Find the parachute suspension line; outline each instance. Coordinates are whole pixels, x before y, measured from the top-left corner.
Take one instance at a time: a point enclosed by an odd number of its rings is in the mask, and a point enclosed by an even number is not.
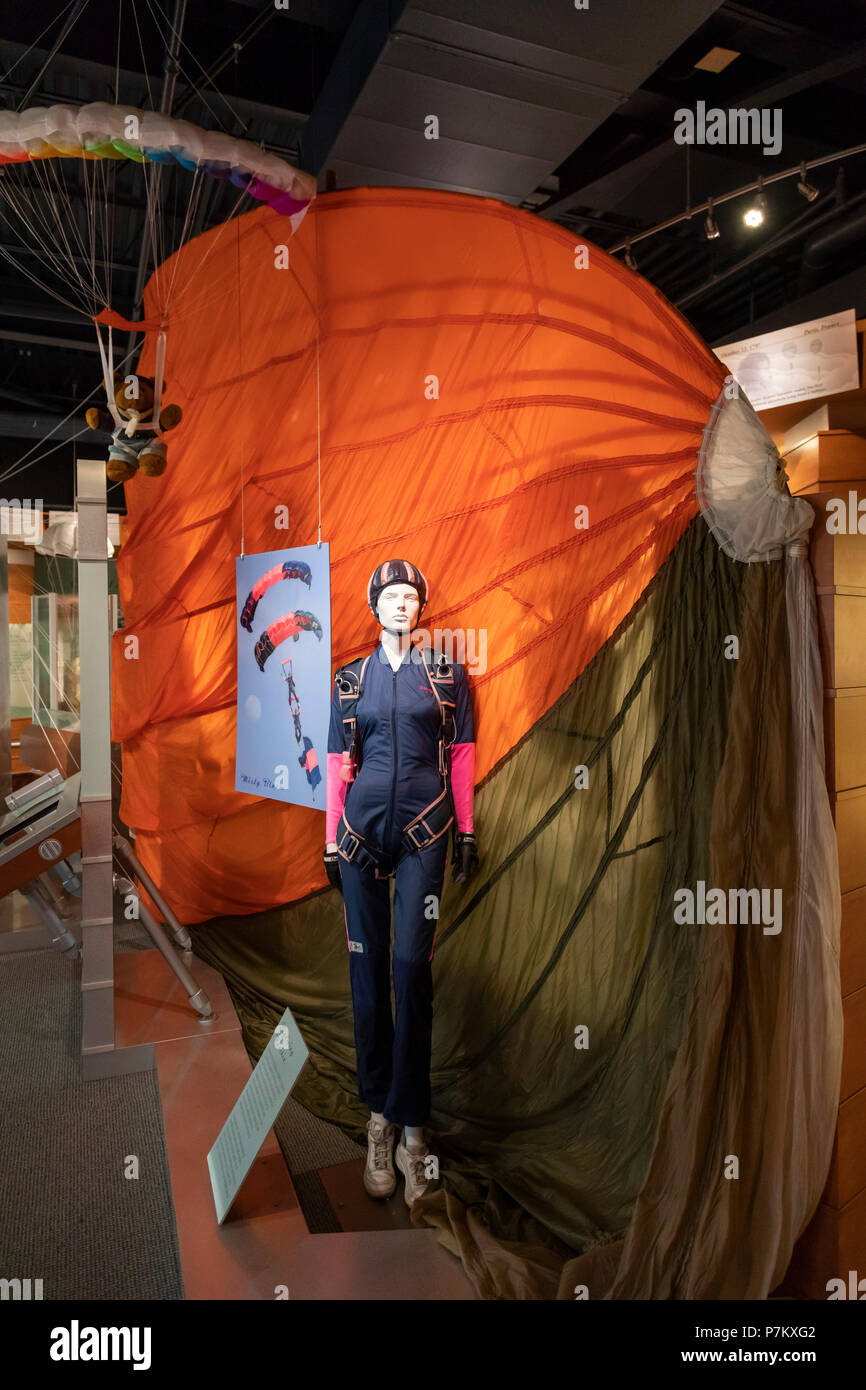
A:
[[[58,254],[63,255],[72,267],[77,278],[85,303],[92,302],[92,286],[78,268],[76,250],[83,258],[83,264],[87,266],[87,251],[79,230],[71,202],[66,194],[61,160],[55,168],[47,161],[40,165],[38,161],[33,161],[37,166],[36,179],[42,186],[43,197],[50,212],[54,243],[58,248]],[[86,226],[90,224],[91,217],[86,174],[83,180],[84,197],[83,203]]]
[[[13,204],[16,214],[25,226],[38,247],[37,258],[51,273],[54,261],[66,257],[73,279],[70,291],[79,293],[79,302],[71,306],[80,312],[82,302],[90,313],[90,297],[87,284],[78,267],[76,257],[65,235],[65,226],[71,225],[74,215],[70,204],[63,210],[70,215],[64,216],[58,206],[56,192],[59,188],[59,176],[56,170],[45,168],[37,159],[28,165],[35,188],[30,196],[24,187],[19,190],[11,177],[9,186],[22,194],[18,205]]]
[[[320,312],[319,289],[319,236],[318,217],[314,215],[315,241],[315,295],[316,317],[316,415],[317,437],[317,476],[318,498],[318,531],[317,548],[321,549],[322,517],[321,490],[321,440],[320,417]]]
[[[86,424],[79,430],[68,438],[64,438],[43,453],[37,453],[44,443],[54,435],[58,429],[80,412],[81,408],[105,389],[104,377],[94,389],[81,400],[76,402],[67,414],[58,420],[41,440],[33,445],[0,475],[0,484],[28,468],[32,468],[56,451],[90,432]],[[118,362],[118,370],[125,368],[132,355],[131,351]]]
[[[204,196],[205,177],[200,166],[192,173],[192,189],[185,201],[185,214],[172,265],[170,278],[166,291],[161,293],[161,304],[167,308],[170,303],[174,303],[175,286],[181,263],[186,258],[179,253],[186,250],[190,234]],[[159,277],[163,272],[163,263],[167,258],[165,248],[156,272]],[[177,193],[177,179],[173,182]]]
[[[242,379],[243,370],[242,357],[242,343],[241,332],[242,328],[240,270],[241,266],[240,255],[240,220],[235,218],[236,234],[237,270],[236,280],[238,319],[237,331],[238,341],[239,379]],[[244,490],[245,485],[244,470],[245,435],[243,423],[243,409],[240,414],[241,472],[241,544],[240,557],[244,559],[245,531]]]

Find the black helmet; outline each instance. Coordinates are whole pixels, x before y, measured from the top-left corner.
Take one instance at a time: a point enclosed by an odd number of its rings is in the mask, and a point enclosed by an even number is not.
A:
[[[400,583],[409,585],[415,588],[419,597],[419,616],[427,602],[427,582],[420,570],[415,566],[401,559],[395,559],[383,563],[375,569],[368,584],[368,603],[374,616],[377,617],[377,603],[382,590],[392,584]]]

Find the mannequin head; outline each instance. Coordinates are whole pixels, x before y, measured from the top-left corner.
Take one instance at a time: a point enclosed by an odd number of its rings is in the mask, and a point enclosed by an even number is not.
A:
[[[369,607],[378,621],[386,631],[409,634],[415,626],[420,613],[426,605],[428,596],[426,579],[418,567],[400,559],[393,559],[380,564],[370,577],[367,589],[367,599]]]
[[[409,634],[416,624],[420,606],[419,594],[413,585],[401,583],[393,583],[386,586],[379,595],[376,607],[377,620],[385,630],[399,634]]]

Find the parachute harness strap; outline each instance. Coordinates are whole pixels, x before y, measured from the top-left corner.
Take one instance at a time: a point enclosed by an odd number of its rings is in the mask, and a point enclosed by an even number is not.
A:
[[[166,351],[166,331],[163,323],[159,331],[157,339],[154,385],[154,398],[152,415],[154,434],[156,438],[162,438],[163,432],[160,426],[160,419],[164,378],[164,370]]]
[[[453,670],[443,652],[435,653],[436,675],[432,674],[422,649],[422,655],[427,678],[440,709],[441,723],[439,742],[439,771],[443,781],[443,786],[447,791],[449,766],[448,754],[456,739],[456,700],[453,694],[454,677]],[[451,686],[452,690],[441,693],[437,686],[440,681],[446,687]],[[451,739],[447,738],[449,717],[451,722]],[[452,697],[448,698],[450,692]]]
[[[107,355],[103,340],[100,326],[95,324],[98,345],[102,365],[107,407],[117,430],[123,430],[124,423],[114,400],[113,379],[113,339],[111,326],[108,327],[108,351]]]
[[[337,683],[341,707],[341,713],[344,730],[344,742],[347,746],[349,768],[353,778],[357,765],[357,707],[363,692],[363,680],[370,659],[369,655],[358,670],[355,662],[339,669],[337,676]]]

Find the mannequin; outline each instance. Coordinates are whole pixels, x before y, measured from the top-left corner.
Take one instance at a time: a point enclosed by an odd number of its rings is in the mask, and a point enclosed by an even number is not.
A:
[[[352,989],[359,1095],[370,1111],[365,1187],[371,1196],[388,1197],[394,1192],[393,1141],[402,1126],[395,1160],[405,1179],[405,1199],[409,1207],[426,1188],[424,1125],[429,1115],[432,1020],[432,960],[450,831],[454,882],[465,882],[477,872],[478,860],[473,829],[474,724],[465,669],[455,661],[433,669],[445,683],[434,682],[410,636],[427,601],[427,582],[416,566],[395,559],[376,568],[368,586],[368,604],[381,626],[380,644],[365,661],[349,735],[339,684],[356,662],[336,673],[329,729],[325,863],[329,881],[343,893]],[[395,881],[393,966],[391,960],[390,878]],[[390,967],[393,971],[396,1017],[391,1018]],[[437,690],[446,691],[441,708]],[[448,770],[443,778],[440,757]]]

